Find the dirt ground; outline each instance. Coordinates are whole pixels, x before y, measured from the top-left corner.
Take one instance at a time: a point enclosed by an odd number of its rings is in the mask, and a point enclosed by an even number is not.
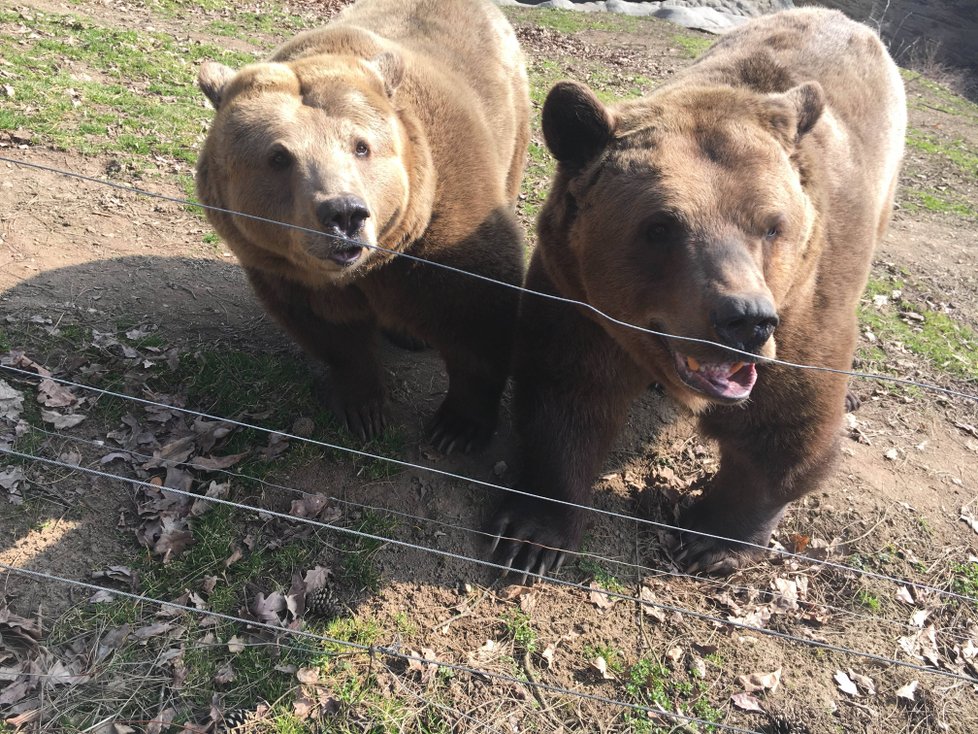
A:
[[[295,494],[266,484],[332,496],[355,522],[368,506],[402,513],[387,536],[448,555],[385,544],[371,554],[377,584],[337,586],[338,604],[377,627],[372,643],[510,676],[513,682],[462,673],[438,677],[418,663],[371,670],[373,685],[396,696],[436,699],[450,728],[427,728],[416,720],[403,731],[671,731],[669,720],[523,685],[527,679],[612,699],[671,709],[755,732],[978,732],[978,688],[965,682],[697,618],[700,614],[956,674],[978,676],[976,604],[860,575],[862,569],[972,596],[978,593],[978,522],[960,519],[978,511],[978,407],[967,400],[865,379],[852,382],[863,405],[847,421],[840,465],[824,487],[791,509],[777,533],[779,546],[854,567],[845,571],[777,557],[725,580],[682,577],[670,561],[666,534],[640,521],[595,514],[585,544],[592,558],[560,576],[583,589],[546,583],[527,588],[509,586],[467,558],[486,558],[485,538],[475,532],[500,491],[417,469],[384,470],[318,446],[300,453],[298,439],[270,465],[260,488],[241,479],[234,500],[288,512]],[[172,355],[236,353],[291,366],[302,390],[312,391],[317,372],[259,309],[234,259],[200,216],[184,205],[0,161],[0,327],[7,351],[16,349],[60,377],[154,400],[188,396],[176,389],[160,397],[148,376]],[[892,318],[917,329],[912,313],[943,313],[964,334],[978,332],[978,171],[956,166],[928,148],[909,147],[899,210],[874,266],[866,313],[884,314],[893,301],[904,304]],[[7,466],[0,458],[0,472],[21,466],[27,478],[0,500],[0,563],[93,583],[108,567],[163,563],[139,544],[141,495],[123,482],[32,462]],[[671,524],[677,500],[717,467],[713,448],[696,437],[691,420],[652,390],[631,411],[629,421],[596,486],[597,508]],[[576,77],[611,91],[647,87],[690,62],[675,27],[649,21],[632,29],[564,31],[542,26],[529,13],[511,15],[537,74]],[[442,457],[423,441],[422,426],[443,395],[446,376],[436,355],[386,348],[384,356],[392,387],[399,459],[487,482],[507,484],[513,462],[508,415],[491,447],[478,455]],[[154,420],[141,406],[90,395],[76,409],[94,416],[76,427],[62,428],[29,444],[33,453],[94,469],[143,479],[154,472],[101,458],[120,446],[108,438],[132,414],[144,428]],[[188,173],[186,163],[160,159],[136,176],[109,157],[58,149],[0,134],[0,157],[185,197],[177,173]],[[955,370],[867,320],[857,369],[891,373],[973,394],[978,391],[976,354],[957,354]],[[978,108],[955,101],[912,72],[906,74],[912,129],[973,154],[978,148]],[[91,603],[92,591],[10,574],[0,576],[0,608],[47,630]],[[274,411],[295,386],[282,383],[281,394],[250,396],[233,417],[319,438],[334,436],[315,404],[283,415]],[[137,5],[27,1],[30,9],[81,14],[99,23],[149,24],[180,39],[204,35]],[[72,731],[54,720],[61,688],[25,708],[10,685],[0,691],[0,714],[31,731]],[[365,703],[358,721],[339,689],[319,687],[319,726],[332,732],[325,697],[346,707],[345,731],[398,731]],[[16,625],[1,618],[0,685],[14,680]],[[198,713],[166,672],[157,690],[182,723]],[[951,191],[972,213],[932,211],[914,191]],[[87,696],[113,701],[115,674],[100,677],[97,665],[85,670]],[[249,515],[222,545],[230,555],[271,520]],[[247,692],[216,680],[208,682],[224,707],[256,705]],[[312,557],[336,569],[343,563],[340,536],[327,535]],[[666,611],[587,591],[590,584],[667,605]],[[152,731],[152,726],[122,717],[111,730],[92,720],[85,731]],[[165,416],[149,454],[178,434],[179,417]],[[153,334],[128,357],[120,333],[134,328]],[[37,382],[0,371],[4,379],[34,401]],[[265,50],[281,39],[268,33],[235,44]],[[209,414],[225,406],[217,397],[185,406]],[[292,680],[287,701],[311,695],[308,683]],[[341,3],[294,5],[326,16]],[[640,672],[644,660],[661,667],[662,676]],[[522,215],[529,228],[533,214],[529,194]],[[251,433],[251,452],[270,447]],[[153,595],[137,583],[113,587]],[[198,592],[201,579],[188,577],[187,592]],[[289,588],[288,569],[277,585]]]

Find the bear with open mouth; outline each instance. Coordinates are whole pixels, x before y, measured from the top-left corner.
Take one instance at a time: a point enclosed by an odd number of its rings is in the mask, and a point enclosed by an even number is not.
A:
[[[359,0],[324,28],[301,33],[278,49],[268,61],[235,70],[211,61],[202,65],[198,83],[217,111],[198,162],[197,191],[212,224],[238,257],[262,303],[304,349],[330,366],[332,409],[350,431],[366,440],[379,434],[386,422],[386,391],[377,354],[378,333],[382,329],[416,343],[432,345],[444,358],[449,380],[448,393],[429,426],[431,440],[444,451],[477,447],[488,441],[495,428],[500,397],[509,371],[518,298],[515,290],[459,274],[423,260],[519,286],[523,273],[522,235],[514,213],[529,140],[529,93],[523,58],[512,29],[500,11],[487,0]]]
[[[543,110],[543,131],[559,167],[538,222],[539,243],[528,270],[527,288],[581,301],[618,321],[612,322],[591,310],[524,294],[514,364],[514,416],[521,446],[519,489],[540,497],[510,499],[499,510],[491,526],[502,542],[501,562],[523,571],[546,573],[579,545],[587,512],[577,505],[589,504],[592,483],[636,396],[654,382],[698,415],[700,430],[720,444],[721,466],[702,497],[683,513],[679,561],[692,571],[731,572],[762,553],[788,503],[813,490],[832,468],[846,399],[847,376],[822,371],[800,370],[764,360],[771,358],[840,370],[850,369],[857,339],[856,306],[867,279],[873,251],[888,226],[903,150],[907,105],[900,75],[877,35],[835,11],[804,8],[751,21],[720,39],[696,62],[645,98],[605,106],[584,84],[560,82],[550,91]]]

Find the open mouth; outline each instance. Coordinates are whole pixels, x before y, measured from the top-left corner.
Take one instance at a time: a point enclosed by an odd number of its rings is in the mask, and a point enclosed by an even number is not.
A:
[[[735,402],[748,398],[757,379],[757,371],[754,363],[741,361],[735,362],[703,362],[691,356],[674,351],[673,355],[677,373],[687,386],[712,398],[727,402]]]
[[[331,249],[325,258],[335,263],[344,266],[352,265],[357,262],[362,256],[366,248],[362,246],[350,244],[344,244]]]

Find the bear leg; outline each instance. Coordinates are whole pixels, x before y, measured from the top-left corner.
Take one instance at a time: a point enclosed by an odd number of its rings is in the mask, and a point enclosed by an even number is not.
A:
[[[516,346],[514,374],[514,419],[519,441],[519,479],[516,488],[526,494],[507,494],[490,521],[488,531],[497,537],[492,549],[499,563],[512,571],[545,575],[560,569],[567,555],[578,549],[586,524],[595,477],[627,415],[629,404],[651,381],[600,326],[582,316],[575,307],[524,294]],[[556,291],[535,258],[526,285],[536,291]]]
[[[794,378],[806,388],[797,392],[798,401],[790,404],[800,406],[789,424],[777,417],[785,414],[782,406],[777,412],[766,410],[767,398],[762,387],[751,407],[718,409],[701,417],[701,428],[719,441],[721,456],[720,469],[700,499],[682,512],[678,524],[694,533],[680,533],[681,548],[675,559],[690,572],[727,574],[752,563],[765,555],[770,539],[788,504],[814,490],[829,472],[837,455],[846,384],[844,380],[823,377]]]
[[[361,303],[362,297],[354,291],[342,292],[317,291],[301,284],[249,268],[246,272],[258,297],[269,312],[303,349],[329,366],[329,390],[325,401],[333,413],[349,432],[365,441],[374,438],[382,432],[386,424],[386,393],[377,354],[378,327],[371,314]],[[341,313],[349,319],[340,323],[325,319],[323,313]]]

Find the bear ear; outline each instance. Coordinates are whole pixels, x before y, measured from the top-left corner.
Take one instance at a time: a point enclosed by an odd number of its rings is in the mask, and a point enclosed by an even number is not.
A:
[[[824,110],[825,100],[823,89],[818,82],[811,81],[796,86],[781,94],[771,95],[769,109],[769,121],[785,139],[789,145],[793,145],[814,127]]]
[[[221,104],[224,90],[229,81],[234,77],[236,71],[218,62],[208,61],[201,65],[198,78],[198,85],[210,101],[215,109],[219,109]]]
[[[374,57],[368,62],[377,72],[383,81],[387,95],[392,98],[403,79],[405,69],[403,58],[397,53],[393,51],[386,51]]]
[[[563,81],[556,84],[549,92],[542,111],[542,126],[547,146],[560,163],[579,167],[590,161],[602,151],[612,137],[614,121],[608,110],[587,86],[573,81]]]

